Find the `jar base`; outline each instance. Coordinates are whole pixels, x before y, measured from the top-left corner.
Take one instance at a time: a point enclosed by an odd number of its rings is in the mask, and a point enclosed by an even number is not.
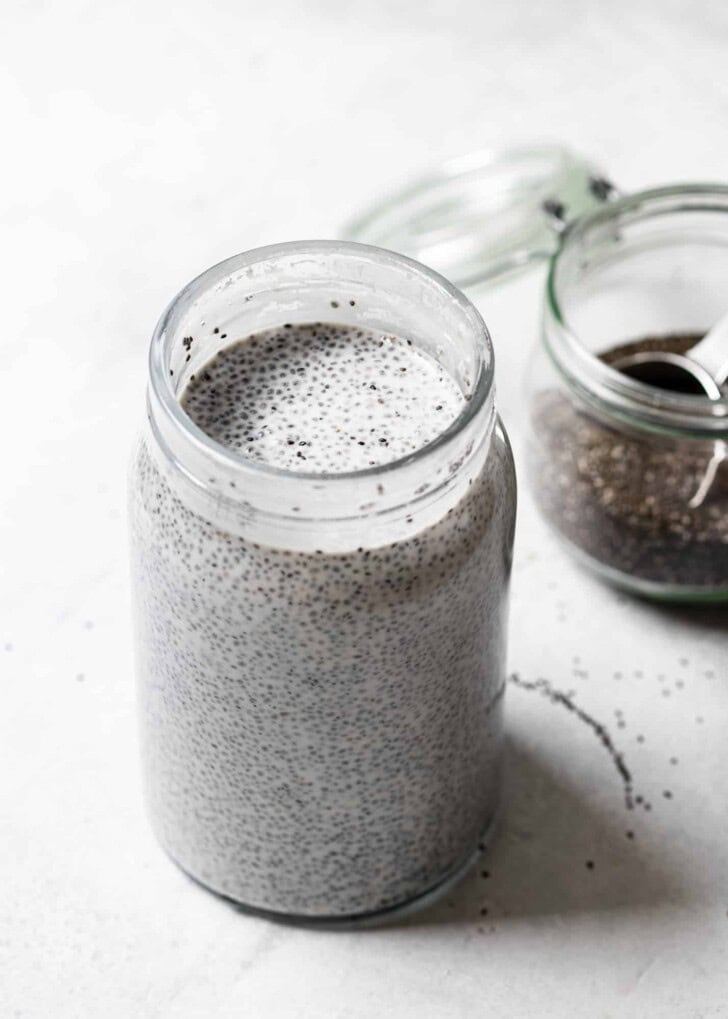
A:
[[[283,925],[322,930],[353,930],[370,928],[400,921],[435,904],[458,884],[477,863],[486,850],[499,824],[501,811],[498,806],[474,845],[461,860],[433,885],[417,895],[378,910],[356,914],[336,915],[312,915],[290,914],[254,906],[239,901],[201,880],[191,873],[162,846],[167,856],[181,871],[197,885],[230,904],[239,912]]]
[[[715,589],[678,585],[649,580],[624,573],[599,561],[570,541],[554,528],[552,530],[561,546],[578,564],[610,585],[630,594],[650,601],[674,604],[713,604],[728,603],[728,587]]]

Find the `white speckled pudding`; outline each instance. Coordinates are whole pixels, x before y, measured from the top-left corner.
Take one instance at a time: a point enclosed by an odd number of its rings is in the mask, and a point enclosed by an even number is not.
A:
[[[157,404],[162,371],[152,386],[150,428],[140,444],[132,474],[132,546],[143,749],[148,800],[156,833],[173,860],[199,881],[249,907],[308,920],[360,917],[409,903],[440,885],[469,859],[493,818],[498,796],[504,680],[505,614],[515,507],[515,486],[510,449],[493,413],[489,347],[457,362],[415,335],[376,328],[355,318],[369,298],[359,284],[334,286],[329,311],[348,308],[347,321],[283,321],[247,335],[193,305],[194,317],[157,330],[171,404],[169,420]],[[372,249],[342,245],[348,256],[413,262]],[[471,329],[480,321],[463,297],[453,291]]]
[[[430,443],[455,420],[465,401],[462,393],[444,369],[413,345],[413,341],[350,326],[322,322],[296,325],[290,324],[247,338],[224,349],[189,381],[181,406],[207,435],[229,448],[240,450],[247,458],[288,470],[333,473],[360,471],[405,457]]]

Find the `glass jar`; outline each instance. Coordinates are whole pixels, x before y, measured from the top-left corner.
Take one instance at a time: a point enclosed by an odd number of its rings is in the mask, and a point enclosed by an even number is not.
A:
[[[548,262],[542,335],[529,365],[527,392],[527,472],[538,506],[567,549],[604,578],[644,596],[681,601],[728,600],[728,397],[711,382],[711,395],[681,395],[641,383],[610,366],[616,351],[651,342],[655,348],[687,351],[728,309],[728,188],[720,185],[684,185],[648,190],[624,198],[590,162],[558,146],[546,145],[503,152],[480,153],[452,162],[375,206],[346,227],[343,235],[383,244],[423,260],[465,288],[490,283],[538,262]]]
[[[547,521],[578,557],[609,580],[646,596],[683,601],[728,599],[728,462],[725,458],[728,435],[728,397],[680,394],[643,384],[610,366],[609,361],[637,345],[685,351],[725,313],[728,270],[728,188],[678,185],[644,192],[612,202],[569,225],[549,266],[542,342],[531,363],[528,380],[528,472],[535,499]]]
[[[406,258],[376,248],[337,242],[303,242],[264,248],[232,258],[202,274],[178,295],[161,318],[151,342],[147,422],[134,459],[130,482],[133,583],[143,762],[148,805],[155,832],[170,857],[202,884],[256,911],[326,923],[380,914],[428,896],[467,866],[494,817],[499,794],[507,598],[515,513],[515,480],[510,447],[495,411],[492,348],[486,326],[469,301],[443,278]],[[410,339],[446,367],[467,398],[461,414],[435,441],[403,459],[354,474],[297,474],[252,461],[212,440],[187,417],[179,402],[188,379],[227,343],[267,328],[333,318],[388,332]]]

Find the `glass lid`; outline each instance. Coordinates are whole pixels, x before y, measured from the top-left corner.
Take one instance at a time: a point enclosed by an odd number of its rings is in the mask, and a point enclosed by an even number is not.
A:
[[[470,286],[514,271],[549,257],[558,247],[560,233],[569,222],[616,194],[613,187],[591,162],[561,146],[547,144],[501,151],[484,150],[449,162],[405,188],[382,199],[344,226],[341,237],[400,251],[434,268],[461,287]]]

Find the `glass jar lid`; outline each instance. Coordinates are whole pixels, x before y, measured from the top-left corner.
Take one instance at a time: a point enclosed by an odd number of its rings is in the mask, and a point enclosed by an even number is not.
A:
[[[548,258],[556,251],[563,226],[612,196],[616,190],[590,161],[561,146],[547,144],[501,151],[485,150],[452,161],[400,191],[389,195],[346,225],[341,236],[402,252],[437,270],[462,288],[501,276]]]

